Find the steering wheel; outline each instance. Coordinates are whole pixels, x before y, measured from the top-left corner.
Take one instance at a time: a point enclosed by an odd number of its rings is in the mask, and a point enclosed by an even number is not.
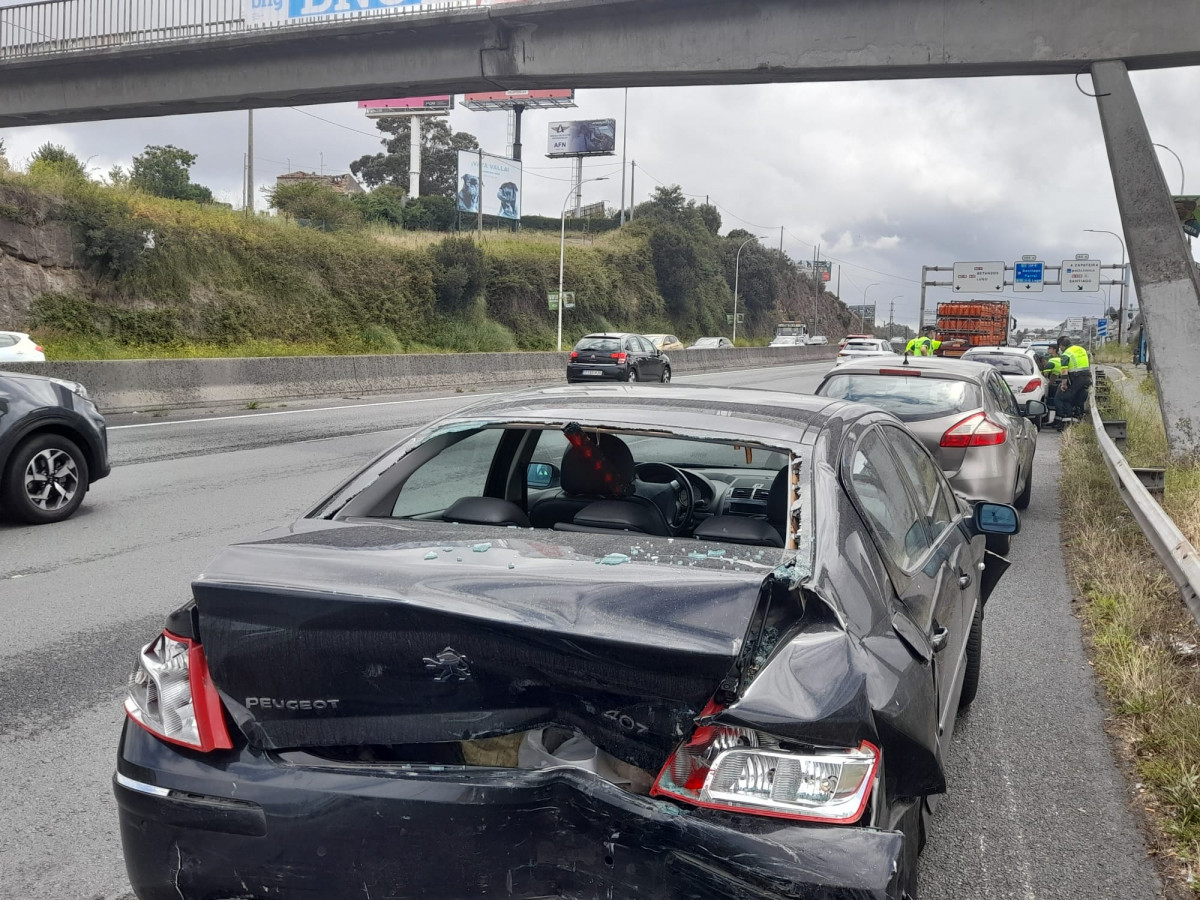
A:
[[[673,503],[675,511],[673,516],[667,516],[668,524],[673,533],[678,533],[684,530],[692,520],[696,503],[695,491],[690,481],[681,469],[665,463],[640,463],[635,466],[634,477],[648,483],[665,484],[671,486]]]

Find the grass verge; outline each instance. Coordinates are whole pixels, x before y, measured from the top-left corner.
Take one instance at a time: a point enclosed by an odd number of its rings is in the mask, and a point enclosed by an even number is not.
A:
[[[1090,635],[1094,667],[1113,705],[1116,734],[1139,783],[1140,797],[1156,832],[1150,836],[1152,850],[1162,863],[1172,897],[1200,896],[1200,652],[1200,631],[1114,487],[1089,424],[1065,432],[1061,443],[1063,521],[1074,523],[1067,542],[1071,571],[1083,601],[1080,613]],[[1113,416],[1126,418],[1129,431],[1129,454],[1134,465],[1152,465],[1165,459],[1165,439],[1158,450],[1155,424],[1162,430],[1152,398],[1130,400],[1115,388]],[[1165,508],[1179,521],[1198,508],[1197,469],[1169,469]]]

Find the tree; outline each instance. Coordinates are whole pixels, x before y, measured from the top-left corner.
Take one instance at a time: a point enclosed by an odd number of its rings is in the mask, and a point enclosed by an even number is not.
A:
[[[403,227],[405,190],[397,185],[384,184],[367,193],[353,195],[350,199],[366,222],[379,222],[398,227]]]
[[[271,207],[306,224],[326,230],[360,224],[361,219],[358,209],[345,196],[340,194],[327,184],[313,181],[301,181],[277,185],[266,194]]]
[[[420,192],[421,196],[438,196],[452,198],[457,190],[457,163],[459,150],[477,150],[479,146],[475,136],[465,132],[452,132],[447,122],[441,118],[422,120],[422,150]],[[386,152],[373,155],[365,155],[350,164],[351,171],[371,187],[387,184],[407,187],[409,178],[411,119],[407,117],[390,117],[378,120],[376,127],[387,136],[383,141]]]
[[[39,147],[31,159],[29,170],[31,174],[46,172],[73,179],[86,179],[86,171],[84,165],[77,156],[67,151],[65,147],[47,142]]]
[[[197,159],[196,154],[171,145],[148,145],[142,153],[134,157],[129,176],[129,185],[150,194],[170,199],[186,200],[204,203],[212,203],[212,190],[191,182],[190,169]]]
[[[404,228],[412,230],[439,231],[450,231],[454,224],[456,215],[456,206],[453,200],[444,196],[422,196],[411,200],[404,206]]]

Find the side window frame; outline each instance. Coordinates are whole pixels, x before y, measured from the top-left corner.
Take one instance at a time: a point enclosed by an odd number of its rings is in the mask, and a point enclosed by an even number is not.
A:
[[[899,457],[897,450],[892,441],[903,441],[928,463],[934,474],[937,487],[937,495],[934,499],[934,504],[944,504],[949,514],[948,520],[940,530],[935,533],[931,532],[932,546],[936,547],[945,537],[947,532],[958,525],[965,513],[944,473],[923,445],[910,434],[897,426],[889,424],[880,424],[879,428],[886,433],[894,432],[896,437],[883,441],[896,459],[898,467],[910,483],[910,487],[915,491],[917,486],[909,475],[903,458]],[[929,513],[924,514],[934,522]]]

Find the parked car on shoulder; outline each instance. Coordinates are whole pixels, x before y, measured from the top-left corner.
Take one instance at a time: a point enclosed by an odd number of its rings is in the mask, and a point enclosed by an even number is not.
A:
[[[839,363],[859,358],[883,356],[896,356],[896,351],[887,340],[875,338],[850,338],[840,348],[837,358]]]
[[[0,331],[0,362],[45,362],[45,356],[43,348],[31,339],[30,335],[24,333]]]
[[[828,338],[824,335],[817,335],[815,336],[810,336],[807,341],[807,345],[818,345],[823,346],[828,345]]]
[[[371,462],[292,525],[225,549],[191,585],[192,597],[141,650],[128,685],[114,784],[126,870],[137,898],[570,898],[842,898],[896,900],[914,897],[930,797],[944,793],[956,719],[980,687],[985,607],[1008,562],[985,551],[988,538],[1017,531],[1018,514],[1009,506],[960,502],[932,458],[894,416],[866,405],[752,389],[594,386],[549,388],[490,398],[427,427]]]
[[[685,345],[680,341],[678,337],[672,334],[648,334],[644,336],[658,349],[664,351],[677,350],[681,350],[685,349]]]
[[[11,519],[36,525],[62,521],[76,513],[92,483],[110,474],[105,421],[81,385],[70,381],[22,373],[0,372],[0,513]]]
[[[566,373],[568,383],[605,380],[669,382],[671,378],[671,365],[669,357],[650,342],[645,336],[629,333],[597,333],[588,335],[578,341],[569,356]]]
[[[819,396],[872,404],[891,413],[904,422],[935,458],[957,492],[971,502],[986,500],[1027,508],[1031,498],[1037,429],[1031,420],[1046,415],[1046,405],[1032,400],[1022,413],[1008,384],[992,366],[964,360],[912,356],[902,362],[863,359],[839,365],[829,373],[815,391]]]
[[[989,364],[998,371],[1010,387],[1022,413],[1031,399],[1047,404],[1048,380],[1042,373],[1032,350],[1008,347],[971,347],[960,359]],[[1036,420],[1039,429],[1045,424],[1047,416],[1043,415]]]
[[[875,336],[871,334],[849,334],[840,339],[839,344],[839,349],[845,346],[849,341],[857,339],[871,339]]]
[[[733,343],[729,338],[714,336],[698,338],[688,349],[729,349],[734,347]]]

